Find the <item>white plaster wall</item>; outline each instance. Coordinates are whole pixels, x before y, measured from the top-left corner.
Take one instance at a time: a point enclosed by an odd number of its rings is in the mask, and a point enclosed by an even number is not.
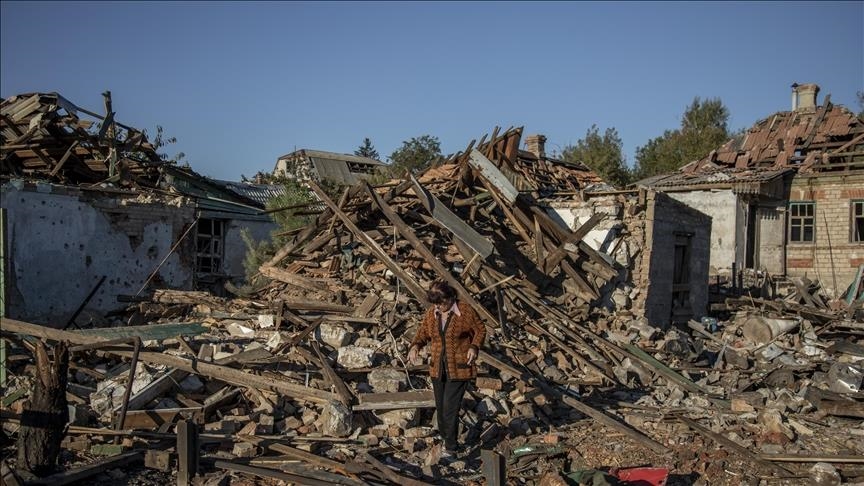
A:
[[[673,192],[666,193],[672,198],[711,217],[712,221],[712,227],[710,249],[710,273],[731,272],[732,261],[740,261],[744,254],[743,235],[737,240],[738,232],[736,225],[737,218],[740,211],[738,197],[730,190],[711,190],[707,191]],[[737,245],[736,241],[742,241],[742,245]],[[739,252],[738,246],[742,247]],[[740,257],[736,254],[740,252]]]
[[[588,203],[573,203],[554,204],[549,211],[550,216],[562,222],[571,230],[576,230],[596,213],[604,213],[608,216],[585,235],[582,241],[594,249],[605,253],[609,251],[623,226],[620,220],[621,205],[612,199],[598,198]]]
[[[34,191],[14,182],[2,186],[2,205],[7,211],[10,298],[6,310],[10,317],[62,327],[104,274],[108,277],[86,308],[101,313],[126,306],[116,301],[119,294],[135,294],[171,248],[185,221],[193,220],[194,208],[166,207],[161,204],[142,204],[120,205],[117,198],[101,196],[94,200],[90,195],[64,194],[65,188],[41,184]],[[191,261],[184,261],[176,251],[165,262],[158,274],[165,287],[192,288]]]

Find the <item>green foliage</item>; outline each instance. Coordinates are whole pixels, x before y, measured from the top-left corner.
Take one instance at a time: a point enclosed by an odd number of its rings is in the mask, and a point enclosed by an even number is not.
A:
[[[390,156],[391,164],[388,171],[392,177],[401,177],[407,172],[416,173],[430,165],[441,157],[440,143],[437,137],[427,135],[423,135],[403,142],[402,146],[393,152]]]
[[[151,142],[160,159],[171,165],[178,165],[183,161],[186,168],[190,167],[188,160],[184,160],[186,156],[184,152],[178,152],[173,157],[164,152],[159,153],[159,150],[177,143],[177,137],[166,137],[162,125],[156,125],[156,134],[154,138]],[[147,134],[146,128],[143,132],[146,137]]]
[[[258,270],[262,264],[268,261],[275,253],[275,248],[272,240],[265,240],[256,244],[252,237],[248,228],[241,229],[240,235],[246,246],[247,250],[243,263],[247,282],[254,286],[258,278]]]
[[[371,140],[367,137],[368,138],[364,138],[363,142],[359,148],[353,153],[358,156],[370,158],[377,160],[381,157],[372,144]]]
[[[562,150],[561,158],[566,161],[583,163],[596,172],[609,184],[619,187],[625,186],[630,181],[630,174],[625,162],[625,158],[622,148],[622,141],[615,128],[607,128],[602,136],[599,129],[595,123],[588,129],[584,138],[577,141],[576,146],[567,146]]]
[[[681,128],[674,130],[667,130],[660,136],[650,140],[643,146],[637,148],[634,172],[637,179],[674,171],[688,163],[706,156],[713,150],[719,147],[731,137],[727,125],[729,114],[728,110],[719,98],[710,99],[702,101],[697,96],[686,109],[682,117]]]
[[[283,209],[272,213],[273,218],[280,228],[280,232],[288,231],[299,228],[311,223],[313,218],[311,215],[295,214],[299,211],[303,211],[308,209],[304,206],[317,201],[312,192],[298,181],[291,179],[287,179],[284,183],[286,194],[271,198],[266,205],[267,210]]]

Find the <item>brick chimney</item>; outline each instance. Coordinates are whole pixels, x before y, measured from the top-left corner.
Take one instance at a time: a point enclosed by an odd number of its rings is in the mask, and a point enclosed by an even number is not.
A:
[[[792,85],[792,111],[810,111],[815,110],[817,103],[817,96],[820,89],[817,84],[811,83],[799,85],[797,83]]]
[[[526,136],[525,141],[527,151],[531,152],[533,154],[539,158],[546,158],[545,147],[546,138],[544,135],[536,134]]]

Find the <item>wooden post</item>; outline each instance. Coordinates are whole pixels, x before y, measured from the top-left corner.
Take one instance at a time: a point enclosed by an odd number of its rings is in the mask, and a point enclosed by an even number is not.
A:
[[[486,486],[503,486],[507,483],[506,478],[506,471],[504,457],[493,450],[482,449],[481,452],[483,474],[487,481]]]
[[[102,123],[108,124],[107,129],[107,134],[109,138],[109,145],[110,149],[109,156],[109,177],[113,177],[116,173],[117,169],[117,160],[118,160],[116,148],[116,125],[114,121],[114,115],[112,107],[111,91],[107,91],[103,93],[105,101],[106,116]]]
[[[59,342],[53,349],[53,361],[49,360],[49,354],[43,341],[37,341],[35,350],[36,360],[36,374],[30,399],[23,410],[17,444],[18,452],[17,467],[29,471],[37,476],[43,477],[55,472],[65,428],[69,418],[66,395],[68,371],[69,353],[66,342]]]
[[[190,423],[185,420],[180,420],[177,425],[177,442],[178,464],[177,486],[190,486],[193,479],[197,473],[199,462],[199,453],[198,432],[197,427],[194,423]]]

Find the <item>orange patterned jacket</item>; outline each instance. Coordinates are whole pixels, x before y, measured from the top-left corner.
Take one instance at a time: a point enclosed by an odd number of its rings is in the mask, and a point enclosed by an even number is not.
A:
[[[447,369],[447,379],[459,381],[470,380],[476,378],[476,359],[471,365],[467,365],[467,355],[469,348],[473,346],[478,352],[484,341],[486,334],[486,330],[478,315],[469,305],[457,300],[457,305],[461,315],[453,315],[443,334],[435,314],[435,306],[431,306],[427,311],[412,342],[412,346],[417,345],[420,349],[427,343],[431,343],[430,377],[438,379],[441,375],[440,370],[441,356],[444,352]]]

